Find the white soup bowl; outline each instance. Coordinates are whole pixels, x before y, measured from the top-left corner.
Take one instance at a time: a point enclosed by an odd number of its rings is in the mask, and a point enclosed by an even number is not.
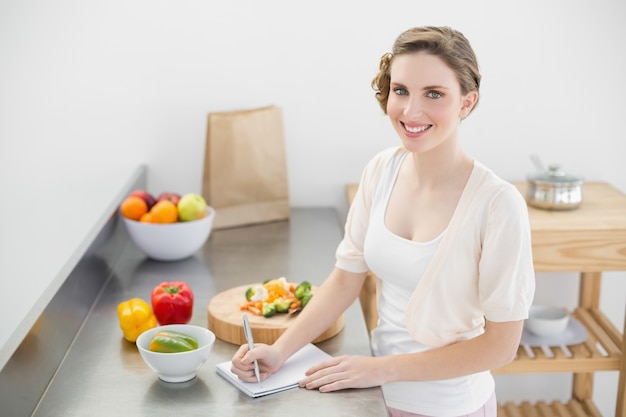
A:
[[[526,321],[527,329],[534,334],[542,336],[552,336],[563,332],[567,327],[570,317],[568,311],[564,308],[556,306],[546,305],[532,305],[529,311],[529,317]]]
[[[137,347],[141,356],[145,362],[158,376],[162,381],[176,383],[188,381],[192,379],[196,376],[198,371],[208,359],[216,338],[215,334],[206,328],[198,326],[186,324],[173,324],[169,325],[159,326],[148,330],[139,335],[136,341]],[[198,341],[198,348],[190,351],[171,353],[154,352],[149,350],[151,340],[155,334],[162,330],[170,330],[183,333],[193,337]]]

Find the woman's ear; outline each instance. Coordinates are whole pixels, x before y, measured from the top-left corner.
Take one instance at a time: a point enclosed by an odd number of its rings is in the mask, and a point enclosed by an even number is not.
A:
[[[473,108],[477,102],[478,98],[478,91],[472,91],[465,95],[462,99],[462,106],[460,110],[460,119],[463,119],[468,116]]]

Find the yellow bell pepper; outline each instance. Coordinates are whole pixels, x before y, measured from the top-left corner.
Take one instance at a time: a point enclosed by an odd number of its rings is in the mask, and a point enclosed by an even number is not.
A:
[[[157,326],[157,320],[149,304],[140,298],[132,298],[132,299],[122,302],[118,305],[117,309],[120,327],[122,329],[125,339],[131,342],[135,342],[139,335],[145,331]]]

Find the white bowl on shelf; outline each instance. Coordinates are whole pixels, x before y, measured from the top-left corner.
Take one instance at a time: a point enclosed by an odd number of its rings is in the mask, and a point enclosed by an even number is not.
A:
[[[529,311],[529,317],[526,321],[526,326],[529,331],[537,335],[544,336],[549,336],[561,333],[566,329],[570,318],[568,311],[564,308],[550,305],[532,305]]]

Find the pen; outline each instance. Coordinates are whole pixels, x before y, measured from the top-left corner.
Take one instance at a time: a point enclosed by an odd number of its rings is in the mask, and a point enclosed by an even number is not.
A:
[[[243,322],[244,334],[247,341],[249,349],[254,349],[254,344],[252,332],[250,326],[249,320],[248,319],[247,314],[243,313]],[[256,378],[258,383],[260,383],[260,377],[259,368],[257,360],[254,360],[254,370]]]

